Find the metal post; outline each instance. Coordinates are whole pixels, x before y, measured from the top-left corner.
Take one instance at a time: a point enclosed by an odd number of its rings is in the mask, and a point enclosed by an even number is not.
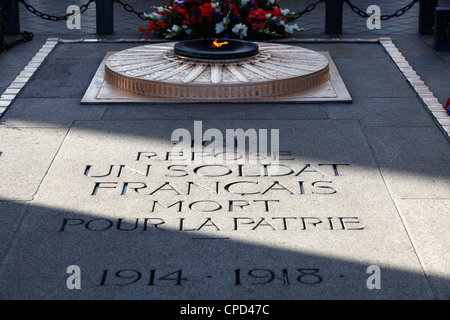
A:
[[[96,0],[96,22],[97,34],[114,34],[114,12],[113,8],[114,4],[114,0]]]
[[[326,0],[325,24],[325,34],[342,34],[343,7],[343,0]]]
[[[434,9],[438,4],[438,0],[419,0],[419,34],[433,34],[434,20]]]
[[[0,1],[0,52],[4,51],[5,47],[5,44],[3,36],[4,20],[6,16],[4,13],[6,1],[5,0],[1,0],[3,1]]]
[[[6,25],[4,29],[3,30],[3,34],[6,34],[15,35],[20,33],[20,29],[19,8],[19,4],[18,0],[7,0],[3,2],[3,6],[8,1],[8,5],[6,5],[7,10],[6,17],[7,17],[6,21]]]
[[[436,51],[450,51],[450,41],[449,36],[447,32],[448,25],[446,25],[450,19],[450,7],[436,7],[435,10],[434,34],[433,42],[433,46]]]

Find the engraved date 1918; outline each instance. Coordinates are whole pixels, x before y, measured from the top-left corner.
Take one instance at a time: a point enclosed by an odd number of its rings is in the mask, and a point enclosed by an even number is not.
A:
[[[291,285],[295,284],[314,285],[321,283],[323,279],[319,272],[319,268],[299,268],[274,270],[263,268],[254,268],[252,269],[235,269],[230,273],[230,277],[226,281],[236,286],[245,285],[262,285],[272,283],[277,283],[283,285]],[[123,286],[137,284],[152,286],[168,284],[180,286],[189,281],[187,276],[183,273],[183,269],[179,269],[171,272],[166,272],[154,269],[143,271],[132,269],[121,269],[116,271],[107,269],[103,269],[101,275],[99,286]],[[210,274],[204,276],[208,279],[215,278]]]

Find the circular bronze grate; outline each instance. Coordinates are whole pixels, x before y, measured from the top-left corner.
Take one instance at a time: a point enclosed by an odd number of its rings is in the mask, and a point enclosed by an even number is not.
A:
[[[112,54],[107,60],[105,66],[105,79],[111,84],[121,89],[140,94],[162,97],[174,97],[188,99],[238,99],[265,96],[285,95],[309,89],[328,81],[330,77],[328,59],[320,53],[300,47],[282,44],[266,43],[255,43],[259,50],[259,54],[244,58],[227,58],[231,57],[209,59],[183,56],[175,53],[174,43],[160,43],[141,46],[128,49]]]

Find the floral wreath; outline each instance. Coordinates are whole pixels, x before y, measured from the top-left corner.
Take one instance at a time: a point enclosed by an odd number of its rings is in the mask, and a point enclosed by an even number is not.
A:
[[[168,0],[159,7],[152,7],[156,12],[144,15],[149,21],[145,28],[139,27],[140,36],[154,34],[157,38],[176,39],[203,38],[216,38],[267,39],[281,37],[286,37],[296,31],[304,31],[292,22],[299,16],[288,9],[282,9],[279,4],[280,0]]]

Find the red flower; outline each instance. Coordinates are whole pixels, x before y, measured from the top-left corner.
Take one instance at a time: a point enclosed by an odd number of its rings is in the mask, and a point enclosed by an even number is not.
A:
[[[249,13],[249,18],[254,19],[264,20],[267,13],[267,12],[260,8],[259,8],[255,10],[251,10]]]
[[[281,10],[278,8],[274,8],[272,14],[278,17],[282,16],[281,15]]]
[[[186,14],[186,10],[180,7],[176,6],[175,7],[177,11],[180,15],[184,15]]]
[[[157,22],[157,26],[161,29],[165,29],[167,26],[166,22],[165,22],[161,20]]]
[[[153,21],[149,21],[148,25],[147,26],[148,31],[154,30],[155,29],[155,25]]]
[[[232,6],[232,12],[233,16],[237,16],[239,13],[237,8],[235,4],[230,5]]]
[[[214,9],[211,4],[212,3],[204,3],[203,5],[199,6],[199,8],[201,11],[201,16],[205,17],[209,17],[212,11],[214,11]]]
[[[196,21],[196,19],[194,15],[192,14],[187,14],[186,17],[187,21],[191,23],[195,23]]]

